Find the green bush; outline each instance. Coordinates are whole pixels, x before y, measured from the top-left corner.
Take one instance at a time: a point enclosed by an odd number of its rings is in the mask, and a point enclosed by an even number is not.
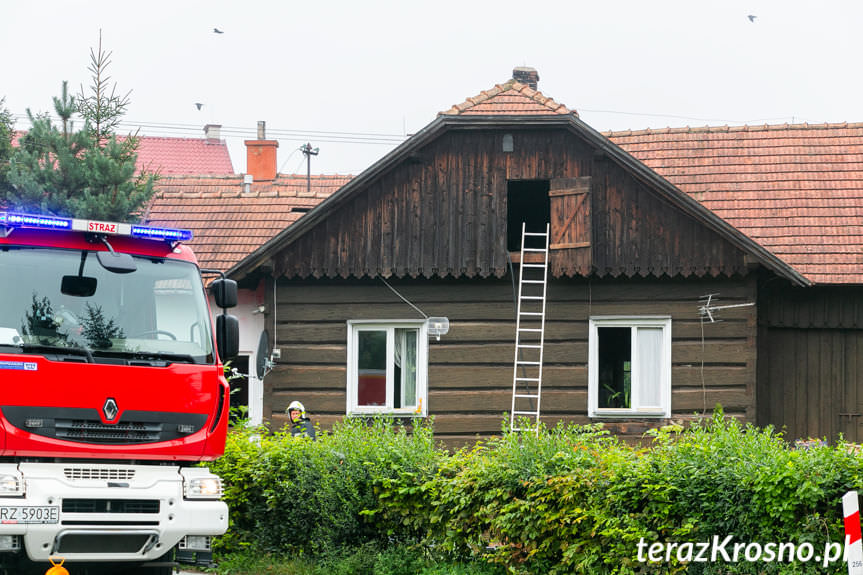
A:
[[[637,561],[638,542],[711,542],[714,536],[733,536],[733,543],[810,542],[820,554],[826,541],[843,542],[841,496],[846,490],[860,488],[863,462],[843,445],[795,451],[772,431],[745,426],[719,415],[686,431],[675,429],[658,432],[649,448],[627,446],[594,428],[560,427],[536,436],[507,434],[491,443],[460,452],[440,464],[437,473],[418,486],[409,475],[381,481],[381,507],[377,515],[381,526],[391,530],[400,523],[438,547],[462,556],[480,557],[502,564],[514,573],[792,573],[843,573],[846,567],[840,560],[827,568],[814,561],[807,563],[728,562],[681,564],[673,553],[670,561],[651,563]]]
[[[370,422],[350,418],[335,426],[332,433],[320,433],[317,441],[293,438],[286,431],[270,434],[260,429],[242,429],[229,434],[224,456],[209,466],[225,481],[225,498],[230,510],[230,530],[219,542],[222,552],[235,552],[250,547],[267,552],[299,554],[320,552],[358,545],[385,537],[360,512],[377,507],[374,485],[399,473],[434,473],[441,451],[435,449],[431,429],[427,424],[417,423],[408,429],[391,420],[377,419]]]
[[[347,420],[315,442],[252,430],[231,433],[225,456],[211,467],[226,481],[226,498],[231,510],[231,526],[220,551],[268,552],[296,560],[313,559],[311,572],[399,575],[403,573],[587,573],[593,574],[690,573],[698,574],[845,573],[845,564],[745,562],[685,563],[672,558],[655,563],[638,561],[638,543],[701,543],[732,536],[734,543],[812,543],[820,555],[826,542],[843,542],[841,496],[849,489],[863,489],[863,459],[843,444],[798,450],[770,429],[758,429],[719,415],[685,429],[674,427],[655,432],[648,446],[629,446],[596,426],[559,426],[536,435],[509,433],[451,454],[435,446],[430,425],[417,424],[408,430],[391,420]]]

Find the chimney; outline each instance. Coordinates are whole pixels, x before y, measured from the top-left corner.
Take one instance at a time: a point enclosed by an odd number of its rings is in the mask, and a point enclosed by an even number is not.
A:
[[[531,67],[515,67],[512,74],[513,79],[523,84],[527,85],[534,90],[537,90],[539,78],[537,70]]]
[[[276,178],[277,170],[277,155],[278,141],[266,139],[265,128],[265,121],[259,121],[257,131],[257,140],[247,140],[244,142],[247,148],[247,174],[252,176],[255,181],[271,181]]]
[[[222,126],[217,124],[208,124],[204,126],[204,130],[205,136],[207,140],[212,141],[219,142],[221,139],[220,130]]]

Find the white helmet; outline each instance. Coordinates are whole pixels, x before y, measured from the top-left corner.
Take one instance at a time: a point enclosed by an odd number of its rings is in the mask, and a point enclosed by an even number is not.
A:
[[[300,412],[301,418],[305,418],[306,414],[305,413],[305,408],[301,402],[295,400],[290,403],[286,410],[286,413],[290,414],[290,412],[295,410]]]

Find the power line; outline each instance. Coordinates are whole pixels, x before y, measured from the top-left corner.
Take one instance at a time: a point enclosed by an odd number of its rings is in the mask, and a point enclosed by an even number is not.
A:
[[[313,130],[270,129],[269,134],[279,140],[305,142],[311,139],[331,143],[372,144],[395,145],[403,142],[407,137],[399,134]],[[179,136],[188,136],[201,133],[203,127],[199,125],[172,123],[150,122],[140,122],[128,120],[119,123],[118,127],[125,130],[139,129],[147,134],[152,134]],[[241,137],[256,137],[256,129],[233,126],[221,126],[220,131],[223,135]],[[17,114],[13,116],[16,121],[30,121],[26,115]],[[53,121],[60,120],[49,115],[49,119]]]

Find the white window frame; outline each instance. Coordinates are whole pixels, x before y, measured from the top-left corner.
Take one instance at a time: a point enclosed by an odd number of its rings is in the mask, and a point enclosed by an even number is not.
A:
[[[427,416],[428,336],[427,323],[423,320],[348,320],[347,325],[347,358],[346,413],[350,415],[372,415],[376,414],[393,415]],[[386,406],[361,406],[357,404],[358,384],[358,334],[362,331],[387,331],[387,361]],[[394,382],[394,372],[393,363],[395,328],[414,328],[418,329],[417,340],[417,359],[416,390],[417,406],[393,408]]]
[[[588,403],[588,417],[671,417],[671,336],[672,322],[670,316],[599,316],[590,318],[589,323]],[[627,327],[636,329],[630,329],[632,341],[631,347],[632,361],[631,408],[598,408],[599,390],[599,336],[598,329],[602,327]],[[639,402],[640,386],[637,380],[638,374],[637,366],[638,359],[637,328],[661,328],[663,344],[660,379],[660,407],[641,407]]]

